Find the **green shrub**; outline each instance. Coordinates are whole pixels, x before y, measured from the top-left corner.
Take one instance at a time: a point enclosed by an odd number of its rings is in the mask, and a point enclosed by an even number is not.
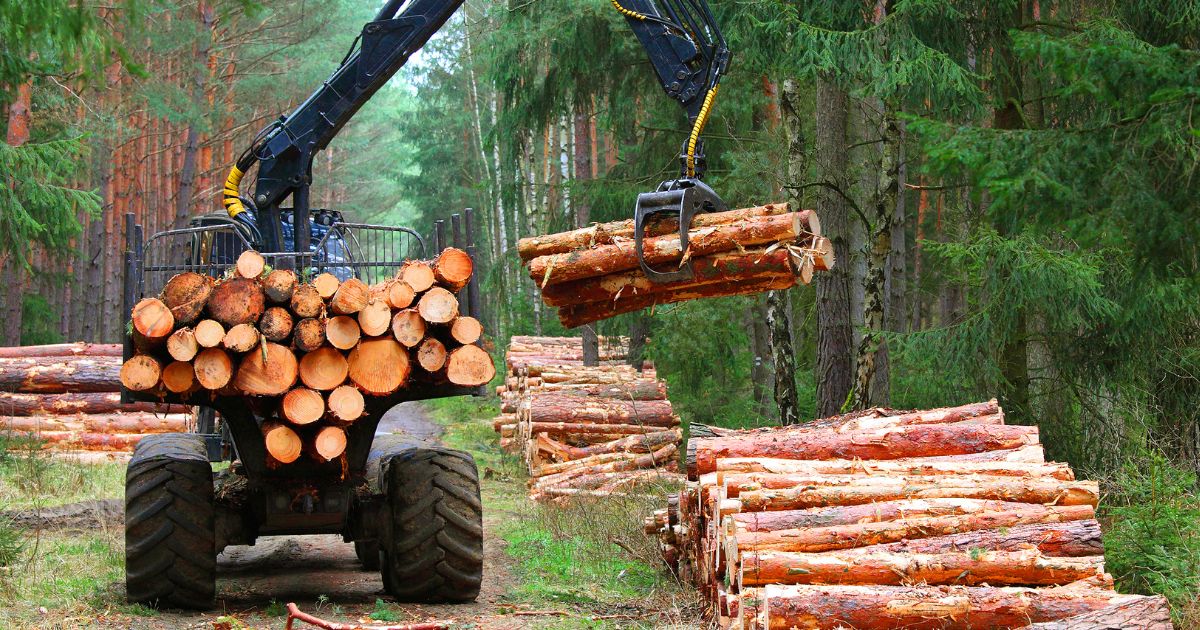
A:
[[[1200,498],[1196,474],[1173,465],[1161,454],[1153,453],[1147,457],[1129,462],[1113,480],[1100,514],[1106,522],[1105,536],[1107,567],[1123,591],[1147,594],[1163,594],[1171,601],[1176,611],[1187,610],[1200,596]]]

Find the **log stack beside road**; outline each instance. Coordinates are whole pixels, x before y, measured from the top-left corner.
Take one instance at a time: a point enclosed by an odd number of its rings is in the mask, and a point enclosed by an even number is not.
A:
[[[1036,427],[1005,425],[1003,412],[994,401],[958,407],[911,412],[877,409],[790,427],[735,431],[694,427],[686,456],[687,486],[645,522],[647,533],[656,535],[666,564],[705,593],[719,627],[745,629],[1042,628],[1166,630],[1172,627],[1164,598],[1117,594],[1104,568],[1104,549],[1095,513],[1099,492],[1096,482],[1078,481],[1068,465],[1046,462]]]
[[[491,356],[478,345],[484,330],[476,319],[460,315],[456,294],[474,274],[472,258],[460,249],[446,248],[433,261],[405,260],[395,277],[371,287],[353,276],[344,280],[325,272],[304,283],[289,269],[266,269],[262,255],[247,250],[221,279],[186,272],[169,279],[159,296],[143,299],[133,308],[131,337],[137,353],[120,367],[120,380],[127,389],[157,397],[187,397],[202,391],[212,396],[254,397],[266,400],[259,408],[269,409],[261,428],[272,464],[289,464],[305,454],[324,462],[340,458],[347,447],[346,427],[363,416],[367,397],[386,397],[414,383],[442,386],[476,387],[488,383],[496,373]]]
[[[692,279],[660,283],[652,282],[640,269],[635,247],[633,222],[629,220],[606,223],[562,233],[521,239],[517,250],[547,305],[559,308],[559,318],[565,327],[570,328],[649,307],[702,298],[741,295],[791,288],[798,282],[809,284],[815,271],[827,271],[834,264],[832,244],[822,236],[817,215],[809,210],[792,212],[785,203],[765,206],[697,215],[689,229],[687,251],[682,251],[678,220],[665,219],[647,225],[643,246],[646,262],[654,268],[669,271],[691,263],[693,271]]]
[[[7,437],[30,437],[56,450],[130,451],[145,434],[186,431],[192,419],[191,407],[143,402],[122,405],[120,392],[121,346],[114,344],[71,343],[50,345],[0,348],[0,435]]]
[[[601,366],[584,367],[582,357],[582,342],[579,338],[513,337],[506,360],[509,370],[505,384],[497,388],[501,398],[501,415],[493,422],[505,451],[522,455],[530,473],[530,497],[539,501],[561,501],[580,496],[602,497],[629,494],[638,485],[653,483],[680,483],[683,477],[675,472],[682,435],[678,418],[668,401],[665,383],[657,379],[653,368],[636,369],[622,362],[628,352],[625,339],[601,339]]]

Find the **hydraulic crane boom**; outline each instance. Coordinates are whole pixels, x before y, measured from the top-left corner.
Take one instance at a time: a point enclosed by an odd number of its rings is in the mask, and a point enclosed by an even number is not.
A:
[[[260,248],[270,253],[286,250],[280,204],[291,197],[292,226],[308,226],[310,214],[309,192],[312,181],[312,163],[317,153],[325,148],[361,107],[439,30],[462,4],[462,0],[389,0],[363,29],[351,51],[328,79],[289,115],[283,116],[262,130],[229,173],[224,192],[224,204],[231,217],[250,224],[243,212],[252,209],[253,227],[261,236]],[[706,167],[701,135],[731,54],[704,0],[609,0],[625,18],[644,47],[663,89],[685,109],[691,127],[680,153],[681,177],[662,183],[657,191],[640,195],[635,212],[637,249],[641,255],[642,224],[655,214],[669,212],[678,215],[684,248],[688,226],[694,213],[724,209],[721,199],[700,180]],[[259,166],[251,199],[240,197],[241,180],[256,162]],[[309,229],[295,229],[292,250],[301,254],[310,251]],[[690,269],[660,273],[643,264],[643,268],[652,279],[665,280],[690,275]]]

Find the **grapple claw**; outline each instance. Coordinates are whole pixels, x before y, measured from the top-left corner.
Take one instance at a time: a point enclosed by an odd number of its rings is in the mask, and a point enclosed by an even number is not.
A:
[[[686,257],[689,245],[688,234],[694,216],[702,213],[723,211],[727,209],[722,199],[706,183],[694,178],[682,178],[664,182],[653,192],[643,193],[638,196],[634,219],[635,248],[641,269],[651,281],[659,283],[691,280],[694,276],[691,262],[680,265],[678,269],[667,271],[656,270],[646,262],[643,249],[643,240],[647,221],[659,220],[664,213],[678,219],[681,254]]]

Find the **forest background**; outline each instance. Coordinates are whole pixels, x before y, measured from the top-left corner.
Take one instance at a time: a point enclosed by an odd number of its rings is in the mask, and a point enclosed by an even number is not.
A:
[[[734,56],[706,135],[710,183],[732,208],[782,201],[817,210],[839,263],[813,286],[761,296],[685,303],[601,322],[599,333],[650,339],[638,352],[655,361],[685,421],[745,427],[819,417],[860,406],[930,407],[998,396],[1012,422],[1039,425],[1051,455],[1108,482],[1109,566],[1127,589],[1162,592],[1194,604],[1200,576],[1200,248],[1200,1],[893,0],[866,1],[713,0]],[[27,0],[0,3],[0,103],[6,135],[0,154],[0,342],[117,341],[123,329],[120,293],[124,215],[132,212],[148,233],[185,226],[193,216],[217,211],[225,172],[258,130],[299,102],[329,74],[377,7],[364,1],[255,0]],[[361,221],[411,226],[428,235],[433,221],[474,207],[487,322],[498,355],[511,334],[565,334],[522,270],[514,251],[518,238],[631,215],[635,196],[676,175],[686,123],[676,103],[664,97],[635,39],[608,0],[469,0],[447,27],[357,116],[314,166],[313,202]]]

